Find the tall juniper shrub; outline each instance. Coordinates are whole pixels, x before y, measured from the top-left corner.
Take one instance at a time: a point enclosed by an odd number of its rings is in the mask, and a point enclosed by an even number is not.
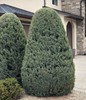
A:
[[[26,41],[25,36],[25,32],[22,25],[20,21],[17,17],[17,16],[11,13],[7,13],[3,15],[0,18],[0,79],[3,79],[7,77],[14,77],[18,79],[20,82],[21,77],[20,79],[20,72],[22,64],[22,62],[24,54]]]
[[[38,96],[54,96],[65,95],[69,93],[70,93],[74,86],[74,67],[72,53],[71,49],[68,42],[67,35],[65,32],[65,31],[60,18],[57,13],[57,12],[49,8],[44,8],[38,11],[34,14],[30,28],[28,40],[27,42],[25,54],[23,62],[23,66],[21,72],[23,86],[26,90],[28,94]]]

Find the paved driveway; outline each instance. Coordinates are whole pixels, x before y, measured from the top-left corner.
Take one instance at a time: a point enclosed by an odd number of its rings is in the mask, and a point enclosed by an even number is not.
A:
[[[75,75],[76,75],[75,88],[74,89],[81,91],[82,91],[86,92],[86,56],[76,56],[74,60],[75,64],[75,71],[76,69]]]

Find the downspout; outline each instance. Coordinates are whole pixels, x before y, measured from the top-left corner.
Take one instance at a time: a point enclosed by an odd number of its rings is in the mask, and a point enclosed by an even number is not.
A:
[[[80,0],[80,16],[82,16],[82,1],[84,0]]]
[[[44,0],[44,4],[43,7],[46,7],[46,0]]]

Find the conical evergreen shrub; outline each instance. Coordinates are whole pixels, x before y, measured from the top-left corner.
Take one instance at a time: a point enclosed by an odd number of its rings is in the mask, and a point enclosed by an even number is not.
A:
[[[44,8],[38,11],[34,14],[30,28],[28,40],[27,42],[25,54],[23,62],[23,66],[21,72],[23,86],[27,92],[28,94],[38,96],[54,96],[65,95],[69,93],[70,93],[74,86],[74,67],[72,53],[71,49],[68,42],[67,35],[65,32],[65,31],[60,18],[57,13],[57,12],[49,8]]]
[[[22,25],[20,21],[17,17],[17,16],[11,13],[7,13],[3,15],[0,18],[0,79],[3,79],[9,77],[14,77],[18,79],[20,82],[20,75],[22,63],[23,58],[25,50],[26,41],[25,36],[25,32]]]

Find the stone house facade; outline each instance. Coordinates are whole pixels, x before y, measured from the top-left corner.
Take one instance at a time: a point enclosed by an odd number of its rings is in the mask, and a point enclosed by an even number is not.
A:
[[[8,12],[15,13],[20,19],[23,25],[26,32],[27,33],[28,33],[30,24],[32,17],[36,10],[37,10],[45,6],[50,7],[56,10],[59,15],[61,18],[66,32],[69,40],[69,42],[73,51],[74,56],[75,55],[80,54],[86,54],[86,24],[85,26],[86,22],[86,0],[22,0],[22,3],[21,0],[0,0],[0,15],[2,15],[4,13]]]
[[[62,0],[62,10],[64,10],[64,11],[72,13],[83,17],[83,20],[79,21],[81,20],[76,20],[76,27],[77,25],[76,30],[77,37],[76,38],[77,42],[76,47],[77,45],[77,54],[86,54],[86,0]]]

